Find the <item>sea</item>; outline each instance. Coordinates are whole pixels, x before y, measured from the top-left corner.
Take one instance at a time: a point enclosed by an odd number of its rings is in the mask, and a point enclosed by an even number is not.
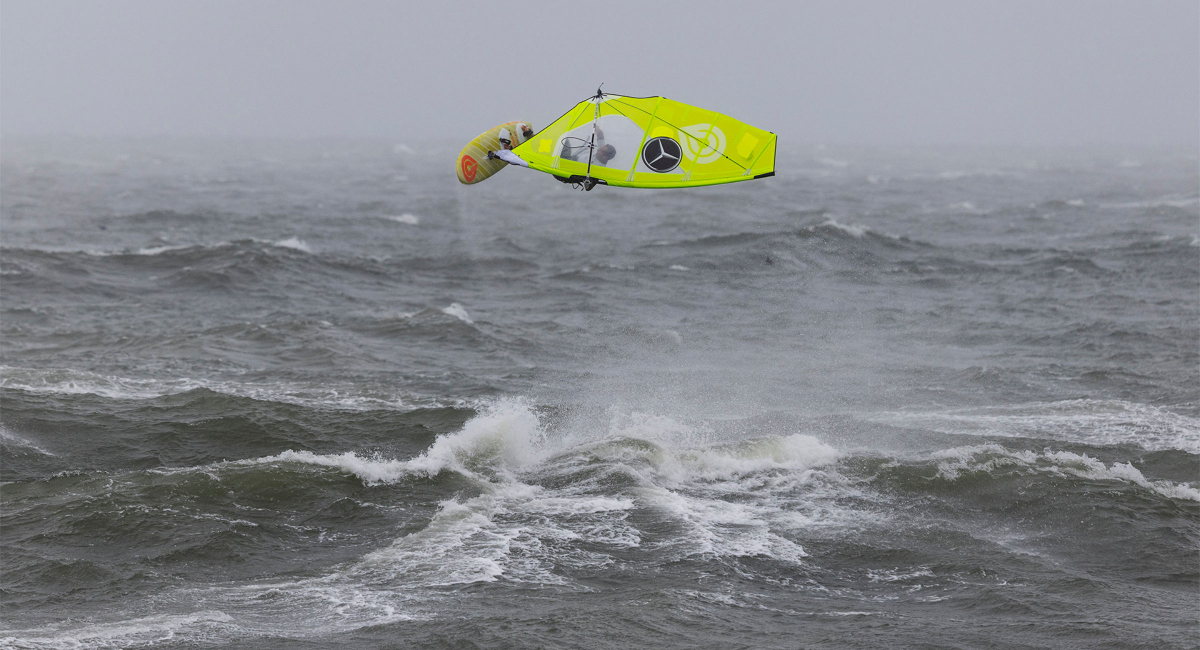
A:
[[[781,144],[774,178],[690,190],[574,189],[535,171],[509,167],[480,185],[460,186],[454,171],[458,141],[5,138],[0,168],[0,648],[1193,648],[1200,644],[1200,166],[1195,148],[879,147]]]

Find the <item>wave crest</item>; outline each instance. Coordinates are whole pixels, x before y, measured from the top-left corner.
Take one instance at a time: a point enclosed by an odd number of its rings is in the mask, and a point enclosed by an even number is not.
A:
[[[1188,485],[1162,480],[1149,480],[1129,462],[1115,462],[1109,465],[1087,455],[1066,451],[1052,451],[1048,449],[1040,453],[1027,450],[1021,451],[1011,451],[999,445],[989,444],[943,450],[933,454],[933,458],[937,463],[937,477],[944,480],[954,481],[969,474],[978,473],[992,474],[1006,467],[1020,471],[1043,472],[1062,477],[1070,476],[1093,480],[1116,481],[1137,485],[1167,498],[1195,501],[1200,501],[1200,491]]]

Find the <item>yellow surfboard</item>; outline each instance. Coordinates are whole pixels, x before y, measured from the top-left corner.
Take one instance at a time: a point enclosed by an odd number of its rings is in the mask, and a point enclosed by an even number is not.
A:
[[[529,122],[514,121],[494,127],[476,137],[464,147],[457,160],[457,173],[459,181],[464,184],[475,184],[488,178],[507,165],[504,161],[495,159],[488,160],[487,155],[488,151],[497,151],[503,148],[512,149],[524,142],[535,133]]]

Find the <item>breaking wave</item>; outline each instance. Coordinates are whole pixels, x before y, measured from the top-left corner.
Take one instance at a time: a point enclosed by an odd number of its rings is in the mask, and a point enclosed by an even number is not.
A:
[[[1159,407],[1116,400],[1077,399],[1054,402],[967,408],[936,412],[893,412],[867,416],[873,420],[901,426],[926,428],[947,433],[1002,437],[1027,437],[1104,446],[1117,445],[1136,445],[1151,451],[1174,449],[1200,455],[1200,420]]]
[[[992,473],[1000,470],[1035,471],[1057,476],[1069,476],[1088,479],[1128,483],[1153,491],[1166,498],[1194,501],[1200,501],[1200,490],[1185,484],[1161,480],[1151,481],[1129,462],[1115,462],[1109,465],[1087,455],[1066,451],[1053,451],[1048,449],[1040,453],[1031,451],[1013,451],[994,444],[947,449],[934,453],[932,457],[937,463],[937,478],[952,481],[973,473]]]

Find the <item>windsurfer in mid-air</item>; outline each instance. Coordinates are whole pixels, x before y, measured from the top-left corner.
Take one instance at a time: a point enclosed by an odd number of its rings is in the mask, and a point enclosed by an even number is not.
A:
[[[524,130],[524,122],[507,122],[487,131],[468,143],[458,156],[457,175],[461,184],[474,185],[511,164],[542,172],[566,184],[585,190],[601,185],[659,189],[695,187],[774,177],[777,135],[718,113],[659,96],[635,97],[603,93],[598,89],[596,94],[581,101],[548,126],[531,134]]]

